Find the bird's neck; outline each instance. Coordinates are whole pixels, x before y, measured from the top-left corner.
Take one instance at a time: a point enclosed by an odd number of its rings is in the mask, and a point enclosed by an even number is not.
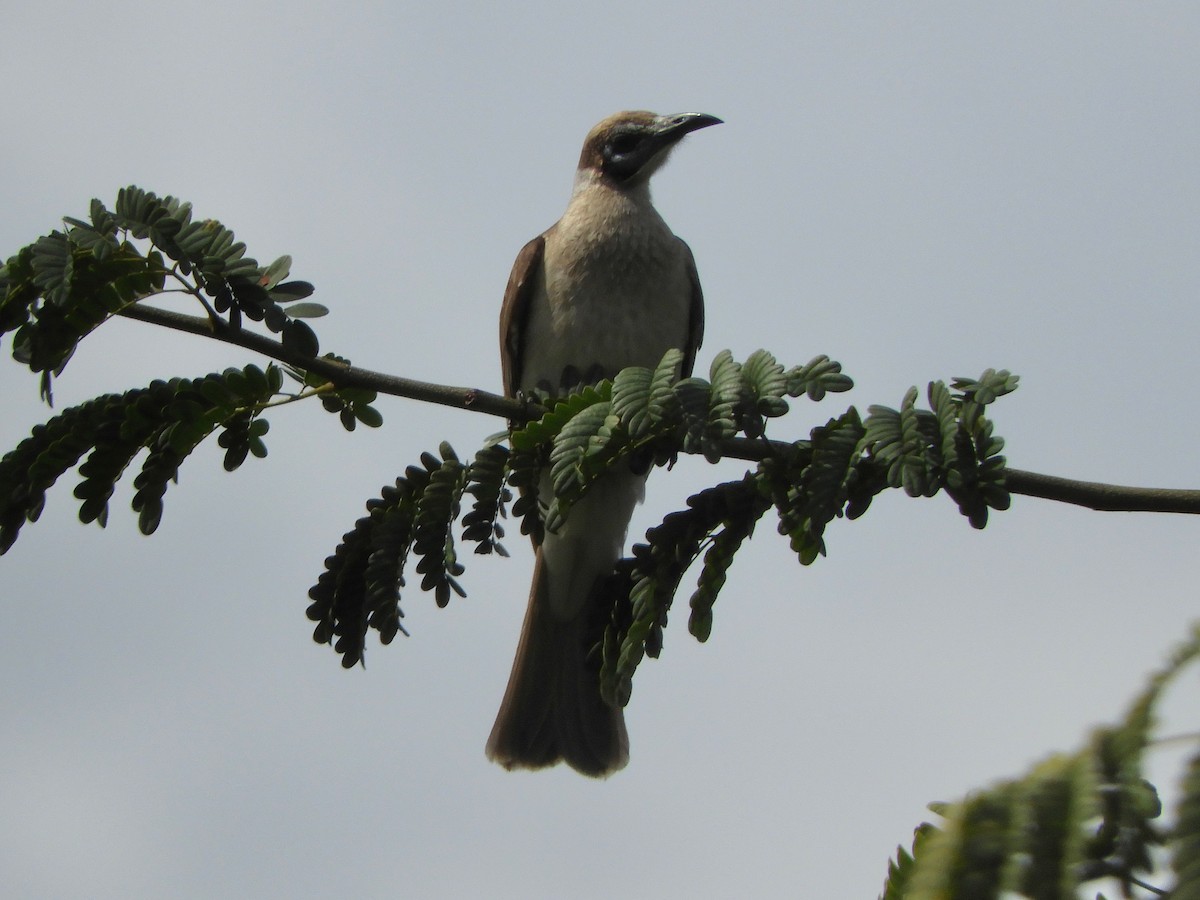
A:
[[[570,204],[574,205],[583,202],[591,204],[611,205],[615,208],[621,207],[644,208],[653,209],[650,193],[648,178],[640,178],[618,186],[593,168],[581,168],[576,171]]]
[[[631,248],[648,242],[673,241],[673,236],[651,202],[648,180],[617,186],[593,170],[582,169],[577,173],[574,189],[566,211],[556,227],[564,236],[571,235],[590,254],[609,241],[631,242]]]

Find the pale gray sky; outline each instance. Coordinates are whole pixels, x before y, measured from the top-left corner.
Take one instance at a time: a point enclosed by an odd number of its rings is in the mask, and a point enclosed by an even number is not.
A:
[[[1196,486],[1197,295],[1200,291],[1200,7],[1194,4],[746,3],[715,13],[690,2],[602,4],[7,4],[0,159],[6,173],[0,251],[5,256],[129,182],[194,201],[197,215],[222,219],[261,261],[287,251],[333,313],[317,325],[325,347],[366,366],[429,380],[497,388],[496,314],[515,251],[562,212],[581,140],[592,123],[619,108],[712,112],[728,123],[690,137],[654,185],[659,209],[695,252],[709,305],[702,367],[723,347],[742,357],[761,345],[791,364],[825,352],[842,362],[859,387],[782,422],[779,437],[797,437],[851,403],[898,403],[908,385],[1004,366],[1022,375],[1022,388],[994,409],[1012,466],[1077,477],[1160,486]],[[511,775],[485,762],[483,748],[511,663],[532,560],[514,536],[512,560],[468,560],[467,597],[442,610],[414,590],[403,603],[413,638],[368,650],[366,670],[342,671],[332,651],[311,643],[305,595],[329,553],[379,487],[443,438],[469,454],[497,421],[388,398],[383,430],[348,435],[316,407],[272,415],[269,460],[225,475],[216,452],[199,453],[170,492],[160,533],[143,539],[120,491],[106,531],[78,525],[67,481],[0,564],[0,884],[19,897],[818,897],[875,898],[891,852],[927,814],[924,805],[1017,772],[1049,751],[1076,748],[1093,725],[1113,718],[1197,615],[1195,551],[1200,525],[1193,519],[1093,513],[1024,498],[976,534],[947,501],[882,497],[864,520],[830,527],[829,558],[802,570],[768,522],[739,557],[717,607],[712,640],[697,646],[675,613],[662,658],[642,666],[629,712],[631,766],[603,784],[564,771]],[[87,340],[58,385],[59,406],[168,375],[195,375],[255,359],[234,350],[120,321]],[[642,529],[696,489],[740,471],[691,461],[653,477]],[[9,362],[3,372],[3,449],[45,417],[33,379]],[[1195,714],[1194,673],[1173,702]]]

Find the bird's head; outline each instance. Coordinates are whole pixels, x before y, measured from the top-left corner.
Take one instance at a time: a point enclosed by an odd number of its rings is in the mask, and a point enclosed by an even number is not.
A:
[[[659,115],[645,111],[628,111],[615,114],[603,120],[592,129],[585,140],[579,163],[580,172],[589,171],[612,183],[622,187],[643,184],[665,161],[671,149],[688,133],[723,122],[714,116],[698,113]]]

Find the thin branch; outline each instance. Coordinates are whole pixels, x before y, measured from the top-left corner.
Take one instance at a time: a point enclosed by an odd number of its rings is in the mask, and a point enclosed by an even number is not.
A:
[[[363,387],[385,394],[469,410],[511,419],[526,420],[540,411],[537,406],[478,389],[449,386],[398,377],[325,358],[296,353],[272,338],[203,317],[187,315],[138,303],[123,310],[121,316],[234,344],[325,377],[342,387]],[[1200,514],[1200,490],[1140,488],[1081,481],[1008,468],[1005,486],[1013,493],[1086,507],[1097,511],[1137,511]],[[791,445],[737,437],[723,446],[724,456],[756,462]]]
[[[296,367],[322,375],[342,387],[359,387],[371,389],[384,394],[481,412],[495,416],[519,418],[527,414],[526,404],[499,395],[476,389],[450,386],[402,378],[320,357],[313,357],[293,351],[278,341],[254,332],[228,326],[221,320],[183,314],[138,303],[121,310],[120,316],[210,338],[243,347]]]
[[[1114,485],[1076,480],[1013,469],[1006,469],[1006,485],[1010,492],[1082,506],[1099,511],[1134,511],[1200,514],[1200,490],[1146,488]]]

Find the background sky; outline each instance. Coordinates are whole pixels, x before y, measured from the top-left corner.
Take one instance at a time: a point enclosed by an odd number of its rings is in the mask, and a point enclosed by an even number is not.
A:
[[[658,209],[694,249],[709,306],[700,369],[723,347],[741,358],[763,346],[790,365],[827,352],[857,380],[854,393],[796,407],[775,435],[793,439],[851,404],[898,404],[908,386],[1003,367],[1021,374],[1021,389],[993,409],[1015,468],[1145,486],[1196,487],[1200,175],[1200,6],[1190,3],[748,3],[710,12],[694,3],[614,0],[604,4],[375,3],[5,4],[0,257],[131,183],[193,201],[198,216],[222,219],[262,262],[286,252],[333,314],[316,323],[324,347],[368,367],[426,380],[499,389],[495,320],[515,252],[562,213],[582,137],[595,121],[621,108],[710,112],[728,123],[690,137],[653,184]],[[632,763],[605,783],[562,770],[508,774],[482,754],[507,677],[526,599],[532,554],[514,535],[511,559],[468,560],[467,597],[442,610],[415,589],[403,601],[412,638],[368,649],[366,668],[343,672],[333,651],[311,642],[305,593],[370,496],[443,438],[470,455],[498,420],[387,398],[383,429],[348,434],[316,405],[273,414],[269,459],[225,475],[214,447],[187,463],[155,537],[139,537],[126,488],[115,497],[107,531],[79,525],[68,479],[0,564],[0,883],[12,897],[876,897],[890,855],[929,814],[924,809],[1080,744],[1094,725],[1114,719],[1197,616],[1194,518],[1091,512],[1024,497],[975,533],[948,500],[881,496],[863,521],[831,525],[828,558],[802,570],[767,519],[733,566],[706,646],[687,636],[682,607],[667,630],[664,654],[640,669],[628,715]],[[114,322],[86,341],[57,385],[59,409],[106,391],[263,360],[237,350],[133,322]],[[12,447],[46,416],[34,378],[9,361],[0,374],[0,448]],[[701,488],[742,470],[690,460],[654,477],[635,534]],[[1171,696],[1168,730],[1196,730],[1196,673]]]

